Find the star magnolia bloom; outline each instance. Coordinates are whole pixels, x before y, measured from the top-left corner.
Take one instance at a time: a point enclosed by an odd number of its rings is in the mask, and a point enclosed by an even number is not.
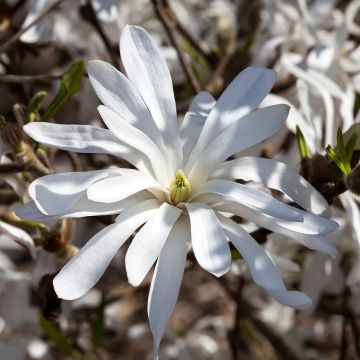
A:
[[[336,251],[324,234],[334,231],[338,224],[329,219],[330,211],[325,199],[306,181],[285,164],[269,159],[245,157],[226,162],[230,156],[265,139],[280,129],[286,119],[289,109],[288,105],[277,105],[255,110],[273,86],[276,76],[274,71],[261,68],[248,68],[238,75],[217,101],[204,91],[196,96],[181,126],[178,125],[173,90],[170,75],[164,59],[146,31],[137,26],[127,26],[122,33],[120,45],[121,56],[128,78],[108,63],[96,60],[89,63],[88,72],[94,89],[103,104],[98,109],[108,129],[91,126],[38,123],[27,124],[24,129],[28,135],[47,146],[71,151],[113,154],[126,160],[137,169],[114,168],[85,172],[53,174],[35,180],[30,186],[29,192],[34,201],[25,205],[16,212],[20,217],[40,221],[51,218],[119,214],[115,222],[98,233],[66,264],[54,280],[55,291],[62,299],[75,299],[83,295],[97,283],[115,254],[128,238],[141,226],[129,247],[125,260],[129,282],[135,286],[139,285],[156,262],[156,266],[151,285],[148,304],[150,326],[153,333],[156,353],[178,297],[187,252],[191,246],[198,262],[205,270],[218,277],[226,273],[231,265],[230,240],[246,260],[254,280],[281,303],[298,308],[307,308],[312,302],[304,293],[287,290],[275,266],[264,250],[240,225],[224,214],[235,214],[266,228],[292,238],[310,248],[334,255]],[[295,201],[305,210],[292,207],[251,186],[237,183],[235,179],[258,182],[282,192]]]

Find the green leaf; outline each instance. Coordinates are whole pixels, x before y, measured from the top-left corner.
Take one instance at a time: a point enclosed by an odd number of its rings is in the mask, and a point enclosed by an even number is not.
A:
[[[95,348],[101,345],[105,332],[105,311],[106,303],[105,299],[106,299],[105,293],[103,293],[102,296],[100,303],[96,311],[96,318],[93,324],[92,325],[92,343]]]
[[[337,147],[339,154],[338,158],[340,158],[341,163],[342,163],[345,170],[345,174],[347,174],[351,172],[350,159],[349,159],[345,148],[343,136],[342,131],[339,127],[338,129],[337,134]]]
[[[231,249],[231,257],[233,261],[237,260],[242,258],[242,257],[238,250],[236,249]]]
[[[30,101],[27,107],[26,116],[27,122],[33,122],[35,119],[35,117],[39,110],[40,106],[42,102],[46,96],[47,95],[46,91],[38,91],[40,92],[36,93]]]
[[[343,164],[335,152],[333,148],[329,145],[328,145],[326,149],[326,153],[329,158],[335,162],[335,163],[341,171],[345,174],[347,174],[346,170]]]
[[[39,318],[40,325],[44,334],[52,340],[57,348],[61,351],[66,355],[68,356],[72,356],[74,352],[74,348],[73,347],[69,340],[65,337],[54,323],[49,321],[41,314]]]
[[[41,121],[47,121],[54,117],[54,116],[61,108],[67,101],[73,95],[80,90],[81,82],[83,76],[85,72],[85,65],[83,61],[80,61],[73,64],[65,73],[62,77],[59,91],[46,110],[41,119]]]
[[[301,159],[308,158],[312,155],[311,154],[309,150],[304,136],[299,126],[296,126],[296,136],[299,152]]]

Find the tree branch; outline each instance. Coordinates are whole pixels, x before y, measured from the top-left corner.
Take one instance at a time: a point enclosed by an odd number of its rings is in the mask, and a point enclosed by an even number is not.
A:
[[[201,92],[201,87],[199,82],[192,69],[191,65],[188,61],[180,44],[178,37],[176,33],[176,27],[173,21],[167,17],[166,12],[166,8],[161,0],[152,0],[153,5],[156,13],[159,19],[163,25],[169,37],[170,41],[174,47],[178,55],[179,60],[182,67],[192,87],[196,93]]]

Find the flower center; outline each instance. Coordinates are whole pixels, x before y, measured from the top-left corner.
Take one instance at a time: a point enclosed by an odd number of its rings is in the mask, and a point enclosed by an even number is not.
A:
[[[182,170],[178,170],[175,176],[170,183],[169,188],[171,199],[171,200],[175,206],[176,205],[181,202],[182,202],[187,199],[188,195],[191,193],[191,186],[189,182],[185,176]]]

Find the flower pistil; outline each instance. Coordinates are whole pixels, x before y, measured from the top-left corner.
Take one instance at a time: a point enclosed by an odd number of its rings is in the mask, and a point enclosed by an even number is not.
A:
[[[169,188],[171,199],[171,200],[175,206],[176,205],[181,202],[182,202],[187,199],[188,196],[191,192],[191,187],[190,183],[186,177],[182,170],[178,170],[175,176],[170,183]]]

